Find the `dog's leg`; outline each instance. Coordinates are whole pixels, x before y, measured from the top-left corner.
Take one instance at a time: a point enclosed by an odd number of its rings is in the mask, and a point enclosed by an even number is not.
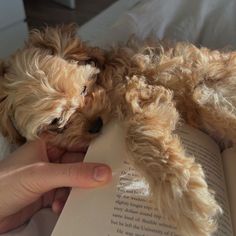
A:
[[[200,165],[195,162],[193,157],[187,156],[178,137],[173,132],[178,121],[178,113],[172,100],[172,92],[161,86],[155,87],[150,87],[135,79],[130,81],[127,87],[126,98],[128,111],[132,111],[130,114],[126,113],[127,135],[127,142],[128,148],[131,154],[129,160],[139,172],[143,174],[150,186],[151,194],[153,200],[160,212],[170,220],[177,223],[177,227],[181,230],[181,235],[202,236],[211,235],[217,228],[215,217],[221,210],[221,209],[215,200],[213,195],[208,188],[203,171]]]
[[[210,80],[205,83],[200,85],[195,89],[194,93],[193,98],[198,105],[199,112],[202,126],[205,130],[224,146],[232,143],[236,144],[236,81],[235,77],[226,78],[219,80]]]

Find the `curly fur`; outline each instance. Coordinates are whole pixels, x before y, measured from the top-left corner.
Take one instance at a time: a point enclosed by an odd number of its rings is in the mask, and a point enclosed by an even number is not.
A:
[[[175,222],[184,235],[211,235],[217,228],[217,215],[223,211],[214,198],[214,194],[208,187],[202,167],[197,163],[193,157],[187,155],[178,137],[174,132],[181,120],[208,133],[220,144],[234,144],[236,139],[236,52],[226,52],[214,51],[204,48],[199,48],[187,43],[172,44],[168,42],[159,42],[155,40],[148,40],[144,42],[131,41],[122,46],[118,46],[107,51],[87,46],[76,37],[74,29],[70,27],[47,28],[43,31],[33,31],[25,47],[17,52],[8,61],[1,65],[0,94],[0,111],[1,131],[12,142],[20,142],[25,139],[32,140],[43,134],[49,141],[61,147],[71,147],[79,143],[85,146],[98,135],[89,132],[89,128],[98,117],[105,123],[112,119],[118,119],[125,124],[127,147],[131,154],[129,162],[144,175],[149,184],[154,202],[160,211],[170,220]]]

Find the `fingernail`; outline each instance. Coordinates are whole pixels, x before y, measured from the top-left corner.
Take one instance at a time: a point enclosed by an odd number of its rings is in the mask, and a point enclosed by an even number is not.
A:
[[[95,180],[101,182],[106,181],[108,179],[110,171],[108,167],[104,166],[97,166],[99,167],[95,167],[94,170],[94,175],[93,175]]]

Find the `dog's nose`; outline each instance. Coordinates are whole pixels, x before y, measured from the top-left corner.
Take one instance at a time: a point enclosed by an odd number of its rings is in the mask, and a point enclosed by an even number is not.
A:
[[[90,133],[94,134],[100,132],[100,130],[101,130],[103,126],[103,122],[101,118],[99,116],[97,119],[92,122],[90,127],[89,132]]]

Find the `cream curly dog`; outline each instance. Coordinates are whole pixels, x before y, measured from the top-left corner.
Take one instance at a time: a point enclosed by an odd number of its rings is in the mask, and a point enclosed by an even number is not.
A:
[[[19,50],[7,61],[1,63],[0,94],[0,112],[1,132],[12,142],[22,142],[34,139],[41,135],[46,136],[52,143],[61,147],[66,147],[80,144],[82,148],[88,146],[89,142],[98,135],[103,125],[112,119],[118,119],[123,122],[126,128],[127,146],[132,155],[129,161],[144,175],[150,186],[155,204],[162,213],[170,220],[176,222],[183,235],[211,235],[217,228],[216,219],[221,210],[206,182],[202,167],[191,156],[187,156],[179,139],[174,133],[176,127],[181,120],[208,133],[220,143],[235,143],[236,136],[236,52],[224,53],[203,48],[199,48],[187,43],[180,43],[172,45],[168,43],[149,41],[143,43],[135,42],[106,51],[88,46],[77,37],[73,27],[46,28],[42,31],[32,31],[28,41],[23,49]]]

